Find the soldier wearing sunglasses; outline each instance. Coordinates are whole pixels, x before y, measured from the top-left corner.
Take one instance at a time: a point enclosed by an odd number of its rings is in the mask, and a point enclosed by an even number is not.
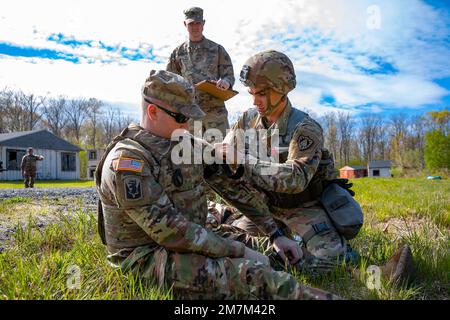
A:
[[[332,299],[336,297],[326,292],[303,285],[288,273],[274,271],[269,265],[269,258],[246,246],[246,234],[231,226],[226,230],[206,229],[207,203],[202,181],[212,177],[217,184],[224,183],[227,177],[218,170],[206,174],[207,164],[176,164],[171,157],[173,149],[178,143],[171,140],[172,134],[176,129],[187,129],[188,119],[201,119],[205,114],[194,102],[194,88],[185,79],[171,72],[152,70],[144,85],[142,92],[142,113],[140,125],[133,124],[123,130],[107,148],[96,170],[96,184],[100,200],[98,211],[99,232],[103,242],[107,246],[109,262],[115,266],[135,273],[166,289],[171,287],[177,298],[221,299],[225,298],[248,299],[252,298],[287,299]],[[271,216],[258,209],[260,201],[245,193],[247,189],[236,184],[234,199],[245,199],[246,204],[255,209],[254,219],[261,223],[268,219],[273,223]],[[186,130],[186,138],[193,139]]]

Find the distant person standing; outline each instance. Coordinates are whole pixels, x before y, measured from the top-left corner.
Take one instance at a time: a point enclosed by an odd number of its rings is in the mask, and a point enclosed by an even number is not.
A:
[[[37,165],[37,161],[41,161],[45,158],[41,155],[35,155],[33,154],[33,150],[30,146],[27,150],[28,154],[24,156],[23,156],[21,164],[21,169],[24,180],[25,188],[33,188],[34,186],[34,182],[36,177]]]
[[[232,63],[229,55],[222,46],[208,39],[203,36],[203,30],[205,22],[203,18],[203,10],[198,7],[193,7],[184,11],[185,18],[184,23],[189,35],[189,40],[178,46],[171,54],[166,70],[181,75],[194,85],[204,80],[210,80],[215,82],[217,87],[223,90],[231,89],[235,81]],[[196,102],[207,115],[202,120],[204,130],[211,128],[218,128],[224,137],[229,128],[228,115],[224,101],[218,99],[207,93],[196,91]],[[190,123],[190,128],[192,132],[192,123]]]

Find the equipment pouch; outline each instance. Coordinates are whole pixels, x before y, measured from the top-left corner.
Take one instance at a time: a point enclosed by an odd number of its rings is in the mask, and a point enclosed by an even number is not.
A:
[[[349,240],[355,238],[363,224],[363,213],[361,207],[352,197],[347,190],[334,183],[330,183],[322,193],[320,200],[330,219],[338,231],[345,239]]]

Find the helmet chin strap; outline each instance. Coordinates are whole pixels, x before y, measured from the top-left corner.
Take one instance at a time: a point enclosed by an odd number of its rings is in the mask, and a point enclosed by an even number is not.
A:
[[[261,116],[266,117],[270,116],[283,101],[287,95],[288,94],[283,94],[280,98],[278,102],[274,105],[272,105],[270,95],[271,88],[267,88],[263,91],[265,92],[267,109]]]

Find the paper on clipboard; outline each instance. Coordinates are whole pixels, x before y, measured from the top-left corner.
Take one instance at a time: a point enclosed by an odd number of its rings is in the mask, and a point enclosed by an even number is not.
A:
[[[216,87],[216,85],[213,81],[205,80],[200,82],[195,85],[196,89],[208,93],[213,96],[223,101],[225,101],[233,97],[239,93],[240,92],[230,89],[226,90],[222,90]]]

